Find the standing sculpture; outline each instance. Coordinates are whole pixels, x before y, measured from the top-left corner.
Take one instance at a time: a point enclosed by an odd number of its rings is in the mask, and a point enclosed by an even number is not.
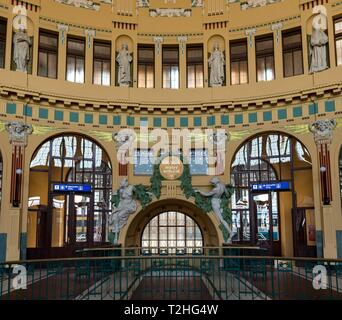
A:
[[[117,62],[119,66],[118,75],[118,84],[122,87],[126,87],[130,86],[131,82],[131,64],[133,59],[128,50],[128,46],[127,44],[123,44],[121,49],[116,59]]]
[[[310,73],[322,71],[328,68],[328,60],[327,51],[328,37],[326,33],[327,27],[327,21],[326,10],[324,6],[318,6],[314,8],[313,13],[317,15],[313,18],[312,29],[313,27],[310,43],[310,58],[311,56]]]
[[[13,54],[13,60],[16,66],[16,71],[27,72],[28,62],[29,64],[30,58],[30,48],[32,44],[32,42],[26,31],[27,30],[22,27],[15,33],[13,40],[14,49]]]
[[[218,44],[217,43],[214,45],[214,49],[209,59],[210,75],[210,86],[213,87],[218,87],[223,85],[225,78],[225,73],[224,69],[225,63],[225,58],[223,52],[221,52]]]
[[[232,243],[232,239],[233,235],[232,230],[223,216],[223,210],[221,205],[222,199],[224,195],[227,191],[227,188],[225,184],[221,182],[219,178],[215,177],[210,180],[210,182],[214,188],[209,192],[205,192],[198,190],[194,191],[198,193],[205,197],[210,197],[211,199],[211,205],[214,212],[217,217],[224,228],[228,231],[229,235],[228,240],[227,238],[227,243]]]
[[[127,178],[121,181],[119,188],[114,195],[118,197],[118,203],[115,207],[114,205],[112,213],[109,217],[108,222],[109,231],[113,233],[114,237],[113,243],[117,245],[118,241],[120,232],[127,222],[130,214],[133,214],[137,209],[137,203],[134,197],[134,186],[129,185]]]

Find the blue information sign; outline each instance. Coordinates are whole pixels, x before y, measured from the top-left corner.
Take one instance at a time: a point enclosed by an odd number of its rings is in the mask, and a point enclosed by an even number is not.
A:
[[[88,193],[92,191],[92,187],[91,185],[83,184],[54,184],[53,187],[53,191],[58,192],[73,192]]]
[[[291,185],[289,181],[281,181],[279,182],[264,183],[258,184],[252,184],[252,191],[287,191],[291,190]]]

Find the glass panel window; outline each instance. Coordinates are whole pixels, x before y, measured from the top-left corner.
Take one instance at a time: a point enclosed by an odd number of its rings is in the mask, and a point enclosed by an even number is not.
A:
[[[38,58],[39,56],[38,65],[38,75],[44,77],[52,78],[57,79],[58,44],[58,35],[53,33],[41,31],[39,37],[39,49]]]
[[[284,77],[289,77],[299,75],[304,73],[303,67],[302,41],[301,31],[299,28],[298,30],[288,31],[283,32],[283,57],[284,73]]]
[[[270,81],[275,79],[274,56],[274,47],[273,34],[267,37],[257,38],[256,41],[256,50],[257,72],[257,82],[264,81]]]
[[[150,46],[139,46],[138,49],[138,88],[154,88],[154,47]]]
[[[247,44],[247,40],[242,40],[244,41],[232,42],[230,44],[230,48],[231,70],[231,81],[232,85],[248,83],[248,57]]]
[[[5,61],[6,43],[7,23],[7,21],[3,19],[0,19],[0,68],[4,68],[5,66]]]
[[[153,152],[152,150],[142,149],[138,149],[134,151],[134,175],[152,175],[154,166],[153,162]]]
[[[203,47],[201,46],[190,46],[188,47],[187,48],[187,87],[190,88],[203,88],[204,84],[203,65]]]
[[[178,89],[179,87],[179,50],[178,46],[176,47],[163,47],[163,88],[174,89]]]
[[[85,63],[85,41],[81,39],[68,38],[67,53],[67,81],[78,83],[84,83]]]
[[[336,59],[337,66],[342,65],[342,18],[341,18],[334,20],[335,37],[335,41]]]
[[[197,149],[193,149],[192,151],[191,149],[190,160],[190,171],[191,175],[207,175],[208,173],[208,150]]]
[[[144,251],[147,250],[151,253],[156,254],[161,253],[174,254],[178,252],[182,252],[190,254],[194,252],[194,250],[202,250],[203,245],[204,243],[201,230],[195,221],[191,218],[180,212],[169,211],[160,214],[153,218],[146,226],[142,234],[142,247]]]
[[[110,86],[111,76],[111,44],[107,43],[97,42],[95,40],[94,45],[93,70],[93,83],[99,85]]]

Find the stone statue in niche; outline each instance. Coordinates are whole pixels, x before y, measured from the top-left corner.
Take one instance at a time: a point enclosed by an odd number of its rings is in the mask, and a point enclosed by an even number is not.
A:
[[[30,60],[30,47],[32,46],[32,42],[30,38],[27,33],[26,29],[22,27],[20,27],[20,29],[14,34],[13,43],[14,48],[13,51],[13,60],[16,66],[16,71],[27,72],[27,70],[28,64]]]
[[[131,64],[133,59],[131,55],[128,50],[128,46],[127,44],[123,44],[121,49],[116,59],[117,62],[119,66],[118,75],[118,82],[121,87],[129,87],[132,81],[131,76]]]
[[[224,69],[225,63],[225,58],[223,52],[220,51],[219,45],[217,42],[214,46],[213,51],[209,59],[210,75],[210,86],[213,87],[219,87],[223,85],[225,78],[225,73]]]
[[[120,232],[127,222],[130,214],[133,214],[137,209],[137,203],[134,197],[134,185],[129,185],[127,177],[120,182],[120,186],[114,195],[118,197],[118,205],[113,207],[112,213],[109,217],[108,222],[109,231],[113,233],[114,237],[114,244],[118,244],[119,234]]]
[[[326,33],[327,27],[327,19],[326,10],[324,6],[318,6],[314,8],[313,13],[317,15],[313,18],[312,29],[313,27],[310,43],[310,58],[311,56],[310,73],[322,71],[328,68],[328,58],[327,53],[328,37]]]
[[[223,216],[223,211],[221,206],[221,202],[223,197],[226,192],[226,185],[223,183],[221,181],[218,177],[213,177],[209,182],[213,185],[213,189],[209,192],[204,192],[199,190],[195,190],[195,192],[199,193],[205,197],[210,197],[211,199],[211,205],[214,212],[220,222],[225,228],[229,233],[229,237],[227,241],[227,243],[232,243],[232,239],[233,235],[232,230]]]

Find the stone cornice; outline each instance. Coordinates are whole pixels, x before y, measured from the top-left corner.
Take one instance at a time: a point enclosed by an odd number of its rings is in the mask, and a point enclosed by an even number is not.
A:
[[[0,95],[4,97],[11,96],[11,100],[15,95],[19,100],[24,98],[26,102],[41,103],[46,103],[52,106],[57,105],[62,105],[66,108],[80,109],[89,108],[95,110],[102,108],[108,111],[118,110],[129,111],[133,113],[137,113],[144,111],[151,113],[158,111],[166,114],[179,113],[184,111],[189,112],[207,112],[211,110],[218,112],[225,112],[229,110],[238,110],[247,111],[275,106],[284,106],[299,102],[304,103],[306,102],[311,103],[314,99],[319,99],[326,95],[332,96],[341,94],[342,88],[342,82],[323,86],[321,86],[306,90],[301,90],[274,95],[252,97],[245,99],[230,101],[224,100],[208,102],[174,103],[141,103],[124,100],[109,101],[107,100],[92,100],[85,98],[69,96],[60,96],[52,94],[39,92],[11,86],[0,85]]]

